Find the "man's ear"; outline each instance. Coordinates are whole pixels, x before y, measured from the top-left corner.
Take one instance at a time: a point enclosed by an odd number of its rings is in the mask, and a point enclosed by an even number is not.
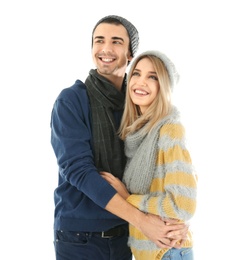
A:
[[[131,54],[132,53],[129,53],[128,60],[130,63],[133,58]]]

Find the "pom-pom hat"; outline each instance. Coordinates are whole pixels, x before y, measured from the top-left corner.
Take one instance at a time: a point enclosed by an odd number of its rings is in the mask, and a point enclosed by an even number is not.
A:
[[[114,15],[109,15],[100,19],[95,26],[93,30],[94,33],[94,31],[99,24],[104,22],[107,20],[113,19],[119,21],[126,29],[128,33],[130,41],[130,49],[132,57],[134,57],[136,52],[137,52],[139,44],[139,34],[135,26],[130,22],[126,19],[120,16]],[[92,35],[93,37],[93,32]]]
[[[180,75],[179,75],[173,62],[163,53],[159,51],[155,50],[149,50],[144,52],[143,52],[137,56],[133,63],[137,63],[140,58],[148,55],[152,55],[155,56],[161,60],[164,64],[168,73],[170,81],[170,85],[172,92],[174,87],[179,81]]]

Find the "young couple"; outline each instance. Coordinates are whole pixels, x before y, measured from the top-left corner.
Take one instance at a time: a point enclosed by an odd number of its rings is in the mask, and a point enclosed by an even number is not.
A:
[[[54,150],[59,168],[58,185],[54,194],[55,207],[54,234],[56,260],[131,260],[133,256],[138,260],[165,259],[193,259],[193,245],[192,234],[187,222],[195,213],[197,180],[193,170],[190,156],[185,144],[184,128],[180,121],[178,109],[171,102],[171,93],[179,77],[174,65],[165,54],[154,50],[145,52],[134,58],[139,42],[139,36],[136,27],[122,16],[110,15],[99,20],[93,30],[92,37],[92,57],[97,69],[91,69],[85,82],[78,80],[70,87],[62,90],[54,104],[51,119],[51,143]],[[132,62],[128,75],[126,75],[126,68]]]

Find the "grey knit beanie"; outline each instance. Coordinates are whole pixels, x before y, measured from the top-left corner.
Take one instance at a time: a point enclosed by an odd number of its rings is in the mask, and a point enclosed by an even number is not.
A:
[[[100,19],[95,26],[92,32],[92,41],[93,39],[93,35],[94,31],[99,24],[104,22],[109,21],[107,22],[114,20],[119,21],[126,29],[128,33],[130,41],[130,49],[132,57],[134,57],[139,45],[139,34],[135,26],[130,22],[124,18],[116,15],[109,15]],[[93,45],[93,42],[92,43]]]
[[[159,51],[155,50],[149,50],[147,51],[146,51],[137,56],[136,59],[132,62],[137,63],[138,59],[139,59],[144,56],[148,55],[152,55],[158,57],[164,64],[169,75],[170,81],[170,85],[172,92],[174,87],[179,81],[180,75],[179,75],[173,62],[163,53]]]

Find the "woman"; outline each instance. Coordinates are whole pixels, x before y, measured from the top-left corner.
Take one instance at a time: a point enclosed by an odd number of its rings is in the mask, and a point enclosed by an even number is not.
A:
[[[189,221],[194,215],[196,208],[196,198],[197,178],[194,172],[190,156],[185,144],[185,129],[181,123],[178,110],[175,106],[171,104],[171,92],[178,81],[179,77],[174,65],[166,55],[158,51],[146,51],[138,56],[131,65],[130,71],[128,75],[128,86],[126,92],[126,99],[125,108],[120,129],[120,136],[125,142],[125,151],[127,158],[127,163],[123,179],[123,183],[109,173],[103,172],[101,174],[127,201],[142,211],[148,213],[155,214],[166,220],[166,225],[173,218],[177,223]],[[130,232],[129,243],[136,260],[169,259],[180,259],[193,260],[193,254],[192,247],[193,245],[192,234],[189,230],[186,241],[173,241],[173,248],[169,249],[162,249],[158,247],[152,242],[138,229],[131,225],[129,228]]]

